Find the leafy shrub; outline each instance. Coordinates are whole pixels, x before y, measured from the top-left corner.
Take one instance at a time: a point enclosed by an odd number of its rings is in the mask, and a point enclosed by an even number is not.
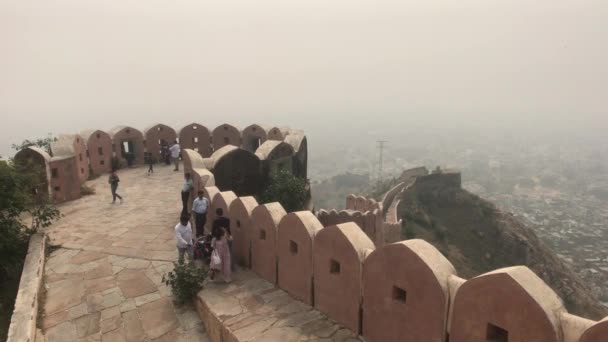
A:
[[[202,284],[207,275],[207,271],[201,268],[197,268],[193,263],[174,263],[174,270],[163,275],[162,280],[165,285],[170,286],[177,302],[182,304],[190,300],[203,288]]]
[[[44,192],[37,192],[46,182],[45,172],[35,165],[27,163],[17,164],[10,162],[0,161],[0,288],[3,280],[12,277],[18,277],[27,249],[30,234],[35,233],[38,228],[49,226],[54,220],[60,217],[60,211],[49,202],[48,195]],[[23,220],[31,216],[31,224],[29,225]]]
[[[260,203],[266,203],[279,202],[287,212],[292,212],[302,210],[304,206],[307,196],[306,184],[305,180],[294,176],[290,171],[282,170],[277,173],[271,175],[269,183],[263,193],[259,196],[258,201]]]

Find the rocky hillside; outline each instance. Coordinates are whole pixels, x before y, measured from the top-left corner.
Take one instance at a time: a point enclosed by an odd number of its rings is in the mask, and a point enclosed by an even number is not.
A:
[[[403,192],[399,211],[404,223],[403,232],[404,238],[422,238],[434,244],[455,266],[461,277],[468,278],[499,268],[516,265],[526,265],[538,275],[558,293],[571,313],[591,319],[600,319],[608,315],[608,309],[598,302],[574,272],[540,241],[533,231],[509,213],[502,212],[491,203],[458,187],[429,187],[415,185]]]

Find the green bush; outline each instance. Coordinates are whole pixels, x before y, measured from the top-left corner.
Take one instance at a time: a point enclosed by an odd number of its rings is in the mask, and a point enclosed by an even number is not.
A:
[[[0,161],[0,287],[4,279],[19,276],[21,266],[27,250],[27,246],[30,234],[35,233],[38,228],[49,226],[52,222],[60,217],[60,211],[49,202],[48,195],[44,192],[40,193],[36,192],[46,180],[44,171],[31,164],[16,164],[12,162]],[[24,220],[28,215],[31,219],[29,226]]]
[[[197,268],[191,261],[190,263],[174,263],[174,270],[163,275],[162,280],[165,285],[170,286],[173,294],[176,300],[180,305],[190,300],[203,288],[202,284],[207,275],[207,271],[201,268]]]
[[[307,193],[305,180],[294,176],[290,171],[283,170],[275,174],[271,175],[270,179],[266,188],[258,199],[258,203],[266,203],[279,202],[287,212],[292,212],[302,210],[307,198]]]

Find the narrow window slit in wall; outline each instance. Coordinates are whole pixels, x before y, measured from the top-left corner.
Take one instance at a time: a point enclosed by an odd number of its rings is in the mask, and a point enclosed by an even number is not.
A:
[[[290,239],[289,245],[290,253],[293,255],[297,255],[298,253],[298,244],[295,242],[291,240]]]
[[[340,263],[337,261],[333,259],[331,259],[330,262],[330,273],[333,274],[339,274],[340,272]]]
[[[508,342],[509,340],[509,336],[508,331],[498,326],[488,323],[487,328],[486,341],[489,342]]]
[[[263,229],[261,229],[260,232],[260,239],[262,240],[266,240],[266,231]]]
[[[395,301],[398,302],[402,303],[406,303],[407,297],[407,292],[403,289],[396,286],[393,286],[392,296]]]

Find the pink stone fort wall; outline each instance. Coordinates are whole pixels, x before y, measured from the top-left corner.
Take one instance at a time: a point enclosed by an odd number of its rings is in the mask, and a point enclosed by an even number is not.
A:
[[[146,152],[159,162],[162,143],[172,144],[177,139],[182,147],[182,158],[187,171],[192,173],[196,190],[217,181],[219,191],[233,191],[238,195],[256,195],[269,174],[280,169],[288,169],[301,178],[306,178],[307,162],[308,156],[306,138],[303,132],[282,128],[270,133],[271,129],[254,123],[241,131],[233,125],[222,124],[211,131],[202,124],[192,123],[185,126],[178,131],[164,124],[154,124],[141,131],[133,127],[119,126],[107,132],[100,130],[87,130],[78,135],[61,135],[51,146],[50,154],[38,148],[26,148],[15,155],[15,160],[36,164],[47,172],[47,183],[40,185],[39,191],[49,195],[50,199],[56,203],[77,199],[81,196],[81,187],[90,176],[97,176],[111,172],[113,158],[117,159],[122,166],[128,165],[130,158],[133,166],[144,164]],[[282,140],[271,144],[263,144],[268,140],[268,136],[272,136],[272,140]]]
[[[203,189],[211,202],[211,209],[221,208],[232,223],[234,260],[239,265],[250,268],[260,276],[364,337],[369,342],[394,341],[419,342],[473,342],[498,341],[523,342],[608,342],[608,318],[597,322],[571,315],[565,310],[562,300],[542,280],[526,267],[518,266],[499,269],[467,280],[459,277],[453,265],[431,244],[419,239],[401,241],[400,229],[401,225],[397,212],[399,194],[410,186],[425,187],[431,192],[436,188],[461,187],[460,172],[448,170],[436,170],[430,173],[424,168],[406,170],[381,201],[353,195],[347,197],[345,210],[320,210],[314,214],[310,211],[287,213],[279,203],[258,203],[253,196],[240,196],[236,190],[219,186],[213,172],[218,165],[225,164],[221,170],[233,172],[229,167],[238,168],[240,158],[256,158],[260,164],[277,162],[267,168],[278,168],[285,163],[285,145],[269,142],[280,140],[292,146],[294,171],[306,173],[306,137],[300,132],[274,127],[263,136],[258,130],[263,126],[250,127],[247,134],[237,133],[232,126],[222,125],[210,135],[209,130],[199,124],[195,130],[192,125],[179,131],[179,136],[187,136],[195,148],[183,150],[184,170],[193,174],[196,189]],[[48,176],[48,183],[40,187],[43,192],[48,186],[49,195],[59,202],[75,198],[83,176],[81,155],[85,155],[80,144],[81,136],[65,136],[53,145],[53,156],[37,148],[29,148],[18,152],[14,159],[42,164]],[[120,149],[116,143],[122,144],[131,137],[133,146],[144,146],[143,135],[132,128],[120,128],[112,133],[114,157]],[[207,155],[207,142],[217,141],[219,136],[222,143],[247,141],[247,148],[224,146]],[[209,210],[207,223],[215,218],[214,210]],[[94,152],[88,135],[88,155]]]
[[[596,322],[569,314],[554,291],[525,266],[508,267],[484,274],[468,280],[459,277],[453,265],[432,245],[419,239],[401,241],[400,235],[393,232],[402,225],[397,216],[398,195],[410,186],[442,187],[460,187],[460,173],[451,170],[429,171],[419,169],[412,173],[409,169],[401,176],[397,185],[388,191],[382,202],[360,196],[348,195],[346,211],[320,210],[315,215],[309,211],[286,213],[279,203],[257,203],[253,197],[235,197],[233,193],[221,192],[214,186],[204,187],[214,207],[228,208],[227,215],[233,226],[233,255],[236,263],[251,270],[296,298],[314,307],[339,323],[362,335],[366,341],[451,342],[513,341],[520,342],[571,342],[608,341],[608,319]],[[208,223],[214,218],[213,213],[209,213]]]

